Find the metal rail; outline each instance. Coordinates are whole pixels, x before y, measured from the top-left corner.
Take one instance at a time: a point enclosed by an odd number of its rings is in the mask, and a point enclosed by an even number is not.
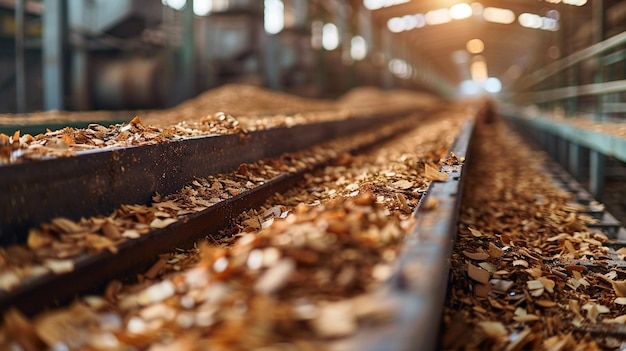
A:
[[[523,89],[528,88],[541,82],[553,75],[562,71],[582,61],[593,57],[605,51],[616,47],[622,44],[626,43],[626,32],[623,32],[601,42],[597,43],[557,61],[550,64],[532,73],[528,76],[520,80],[519,86]]]
[[[367,328],[356,335],[351,349],[378,351],[410,350],[414,351],[435,349],[437,345],[439,327],[447,288],[451,254],[456,234],[456,228],[461,202],[464,176],[467,172],[465,161],[455,165],[444,165],[440,170],[450,175],[446,182],[432,182],[414,214],[417,220],[414,228],[406,237],[394,275],[383,289],[382,296],[399,306],[391,323],[380,326]],[[450,151],[462,160],[468,160],[471,140],[475,122],[467,120]],[[424,207],[424,203],[437,203],[436,208]]]
[[[419,117],[395,116],[375,117],[305,125],[250,134],[250,139],[243,141],[239,140],[239,135],[200,138],[177,143],[170,143],[121,150],[117,152],[98,152],[80,157],[50,160],[54,165],[56,161],[72,166],[72,170],[65,170],[58,180],[80,173],[81,169],[95,165],[103,158],[114,165],[97,170],[99,176],[105,177],[107,172],[111,172],[105,180],[100,180],[99,185],[112,184],[107,190],[107,207],[131,199],[149,197],[155,192],[170,193],[181,189],[185,177],[200,176],[233,170],[243,162],[252,162],[262,158],[274,156],[334,137],[346,135],[394,120],[399,121],[391,128],[379,129],[376,140],[369,139],[353,147],[353,151],[372,146],[409,129],[419,123]],[[0,312],[14,306],[26,314],[34,314],[44,307],[66,302],[77,294],[90,291],[100,291],[108,280],[144,270],[157,259],[159,254],[170,251],[176,247],[190,247],[198,240],[229,225],[234,215],[263,204],[268,197],[293,187],[303,177],[307,170],[281,175],[253,189],[216,204],[203,211],[181,218],[171,226],[153,231],[137,239],[127,241],[119,245],[116,255],[106,251],[76,258],[73,271],[61,274],[48,274],[27,280],[9,292],[0,292]],[[19,166],[36,166],[35,170],[27,167],[23,174],[36,178],[48,175],[37,175],[37,171],[45,172],[45,162],[35,162]],[[84,191],[91,189],[84,176],[72,177],[68,182]],[[85,199],[87,205],[97,209],[102,200]],[[73,198],[75,189],[65,189],[70,192],[69,199]],[[79,211],[77,207],[66,207],[66,211]],[[325,160],[314,166],[321,167],[331,160]],[[32,179],[27,179],[26,183],[33,187]],[[52,211],[44,206],[36,209]],[[31,210],[30,214],[34,217],[38,213]],[[120,167],[128,167],[123,173]],[[29,192],[26,184],[24,191]]]

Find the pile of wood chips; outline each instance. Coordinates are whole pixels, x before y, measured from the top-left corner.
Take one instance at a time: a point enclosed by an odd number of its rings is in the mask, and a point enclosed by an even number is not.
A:
[[[392,311],[375,297],[375,291],[390,275],[404,235],[413,223],[411,213],[431,179],[426,173],[427,165],[437,167],[443,162],[464,120],[471,117],[467,113],[446,111],[445,116],[437,116],[419,127],[360,156],[336,151],[333,163],[307,176],[301,185],[283,195],[278,194],[260,208],[240,214],[235,227],[226,231],[237,233],[227,240],[228,245],[219,242],[220,233],[206,233],[209,240],[190,252],[176,251],[163,255],[135,284],[125,285],[113,280],[104,295],[83,297],[68,307],[43,313],[29,320],[16,310],[6,313],[0,335],[0,346],[18,350],[61,349],[121,350],[125,349],[176,350],[318,350],[341,338],[354,335],[363,321],[384,322]],[[230,175],[230,179],[259,177],[258,165],[247,165]],[[197,181],[189,189],[228,187],[227,183],[219,179]],[[177,199],[159,199],[170,202],[159,211],[169,212],[173,205],[180,207]]]
[[[10,135],[0,133],[0,165],[27,160],[37,160],[46,157],[68,157],[85,150],[134,146],[167,142],[192,137],[219,134],[245,133],[274,128],[289,127],[300,124],[356,118],[383,113],[391,113],[435,106],[440,102],[430,94],[403,92],[391,100],[394,95],[375,88],[354,90],[341,101],[309,99],[245,85],[229,85],[210,90],[173,108],[162,110],[146,111],[134,117],[127,123],[109,125],[91,124],[86,128],[76,128],[68,127],[35,135],[21,134],[19,130]],[[92,112],[41,113],[26,117],[8,115],[0,116],[0,123],[17,123],[32,124],[34,120],[45,124],[53,121],[72,122],[105,119],[106,111]]]
[[[608,267],[603,261],[609,259],[608,248],[602,245],[608,240],[605,235],[591,231],[585,226],[594,220],[577,212],[581,207],[571,203],[572,197],[556,189],[542,170],[543,154],[531,150],[502,124],[478,126],[460,218],[458,235],[452,258],[452,279],[445,308],[442,345],[448,350],[601,350],[624,349],[626,334],[619,328],[626,320],[626,270]]]

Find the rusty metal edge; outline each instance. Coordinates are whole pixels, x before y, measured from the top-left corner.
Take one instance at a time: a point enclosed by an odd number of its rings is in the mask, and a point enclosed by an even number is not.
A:
[[[232,224],[233,217],[248,209],[261,206],[267,199],[276,193],[282,193],[296,185],[311,169],[306,169],[295,173],[283,174],[262,185],[216,204],[203,211],[186,216],[168,227],[152,231],[140,238],[122,243],[117,247],[118,251],[115,255],[107,251],[80,257],[75,260],[73,270],[63,274],[48,274],[30,279],[9,292],[0,291],[0,314],[10,308],[16,308],[28,315],[33,315],[46,307],[52,307],[64,304],[72,300],[76,295],[92,292],[101,292],[108,281],[138,272],[145,271],[149,265],[157,260],[159,254],[171,251],[175,248],[190,248],[200,239],[212,233],[217,234],[219,230]],[[369,140],[360,145],[356,145],[351,151],[355,152],[385,141],[400,133],[407,131],[407,123],[402,122],[394,129],[382,134],[375,140]],[[320,162],[315,168],[324,167],[328,162]],[[419,123],[418,119],[410,123]]]
[[[449,174],[449,180],[442,182],[432,182],[419,204],[434,198],[439,204],[437,208],[432,210],[425,210],[419,205],[415,212],[416,220],[415,228],[407,235],[392,277],[379,293],[386,306],[393,306],[393,317],[388,323],[367,325],[354,337],[349,345],[349,349],[375,351],[398,351],[402,350],[419,351],[434,350],[437,345],[442,312],[447,289],[451,255],[457,231],[456,227],[460,210],[463,184],[469,153],[469,148],[475,124],[474,120],[467,120],[450,151],[466,160],[462,164],[454,166],[443,166],[442,170]]]
[[[0,245],[25,242],[28,229],[58,216],[63,216],[76,220],[84,216],[108,213],[121,204],[132,204],[149,203],[155,193],[166,195],[177,191],[196,176],[201,177],[235,170],[240,164],[254,162],[260,159],[279,156],[284,153],[300,150],[330,139],[355,133],[377,125],[395,120],[419,111],[411,110],[387,115],[383,114],[259,131],[243,135],[235,134],[192,138],[178,141],[85,153],[72,157],[60,158],[2,166],[0,170]]]

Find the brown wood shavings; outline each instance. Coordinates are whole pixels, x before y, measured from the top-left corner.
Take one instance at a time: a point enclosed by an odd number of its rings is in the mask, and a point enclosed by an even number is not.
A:
[[[389,319],[393,310],[401,307],[381,303],[375,292],[382,282],[389,278],[404,234],[414,222],[403,206],[416,206],[428,183],[423,173],[423,162],[442,162],[465,115],[461,115],[456,119],[433,121],[364,155],[339,154],[335,162],[306,176],[302,184],[283,195],[278,194],[262,207],[239,215],[229,246],[202,244],[197,251],[163,254],[137,284],[125,286],[116,281],[111,283],[102,297],[82,298],[72,307],[42,314],[35,318],[46,326],[62,320],[68,339],[59,342],[56,337],[40,338],[33,326],[18,322],[24,318],[10,318],[16,314],[14,310],[5,317],[5,328],[0,330],[0,341],[21,345],[32,343],[49,346],[51,341],[62,347],[101,349],[157,349],[162,348],[247,350],[290,345],[296,349],[317,350],[338,338],[354,334],[361,323],[380,323]],[[231,184],[221,178],[196,180],[207,191],[225,191]],[[175,198],[159,198],[152,207],[164,212],[182,206]],[[147,226],[154,219],[139,207],[130,206],[139,211],[134,217]],[[232,177],[255,175],[254,166],[248,165],[237,170]],[[413,183],[411,188],[397,189],[389,184],[405,179]],[[192,183],[184,196],[197,197],[200,187]],[[68,313],[82,313],[84,318],[68,319]],[[17,339],[7,332],[21,327]],[[407,203],[402,204],[397,194],[402,194]],[[88,306],[90,312],[82,312],[83,306]]]
[[[460,216],[458,240],[452,258],[452,280],[445,308],[443,339],[444,349],[453,350],[590,350],[619,349],[623,339],[606,334],[590,334],[584,331],[593,326],[622,321],[626,311],[620,300],[626,293],[624,273],[606,270],[601,274],[593,273],[581,263],[600,263],[608,257],[608,249],[601,245],[608,240],[604,235],[592,232],[586,226],[590,219],[575,212],[579,209],[570,205],[571,198],[553,187],[541,170],[543,156],[530,150],[514,135],[502,125],[478,125],[478,130]],[[582,262],[575,265],[567,262]]]

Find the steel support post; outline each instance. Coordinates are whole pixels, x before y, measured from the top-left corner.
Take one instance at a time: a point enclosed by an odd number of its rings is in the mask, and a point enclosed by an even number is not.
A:
[[[571,141],[568,148],[568,169],[570,173],[576,180],[581,181],[582,179],[582,174],[581,151],[581,146]]]
[[[384,59],[384,64],[382,68],[382,85],[385,90],[389,90],[393,88],[393,77],[388,67],[388,63],[393,57],[392,46],[392,42],[393,38],[391,32],[384,28],[383,27],[381,35],[381,40],[383,45]]]
[[[603,194],[605,177],[605,164],[606,156],[600,152],[594,151],[590,151],[590,174],[589,185],[590,191],[595,198],[601,199]]]
[[[265,73],[268,85],[270,89],[277,90],[281,90],[282,86],[280,76],[281,66],[280,68],[279,51],[279,38],[275,35],[267,35],[266,40],[266,44],[264,49],[265,57]]]
[[[557,155],[556,159],[559,164],[563,167],[565,167],[568,163],[568,157],[569,159],[568,150],[568,144],[569,144],[567,140],[561,137],[557,137]]]
[[[182,12],[182,30],[179,66],[181,77],[180,101],[190,98],[195,94],[195,83],[196,65],[194,39],[194,24],[193,1],[188,1]]]
[[[44,0],[43,25],[42,49],[43,75],[43,97],[45,110],[60,110],[64,109],[64,53],[66,37],[66,0]]]
[[[605,15],[604,0],[593,0],[592,5],[593,42],[595,44],[603,41],[605,36]],[[599,94],[595,96],[594,116],[594,120],[599,121],[603,121],[603,108],[604,94]],[[602,53],[596,57],[596,71],[594,75],[594,83],[604,83],[604,77],[603,73],[604,69],[602,62]]]
[[[87,110],[91,108],[90,104],[88,80],[88,57],[87,42],[82,34],[78,33],[74,39],[72,44],[71,59],[72,88],[71,86],[73,108],[77,110]]]
[[[25,78],[25,70],[24,63],[25,59],[24,54],[24,22],[25,4],[26,0],[16,0],[15,5],[15,54],[16,76],[16,109],[18,113],[22,113],[26,112],[26,101]]]

